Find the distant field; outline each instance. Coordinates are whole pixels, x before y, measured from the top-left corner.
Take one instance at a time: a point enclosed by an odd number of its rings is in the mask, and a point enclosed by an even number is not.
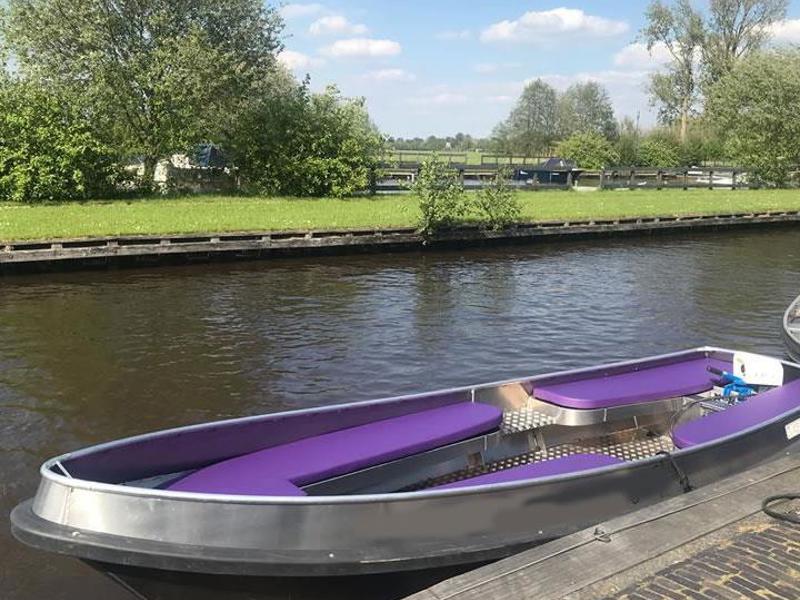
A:
[[[37,205],[0,204],[0,242],[14,240],[83,237],[129,234],[154,234],[278,230],[409,227],[415,226],[419,217],[416,199],[409,194],[371,198],[337,199],[315,199],[201,196]],[[621,217],[727,213],[749,211],[800,210],[800,193],[794,190],[633,190],[596,192],[520,192],[518,196],[522,209],[522,221],[598,219]]]

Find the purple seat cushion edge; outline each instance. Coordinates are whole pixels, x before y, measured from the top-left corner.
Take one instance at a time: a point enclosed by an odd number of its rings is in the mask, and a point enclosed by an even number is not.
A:
[[[183,478],[167,488],[173,491],[179,491],[201,493],[239,495],[277,496],[306,496],[305,492],[289,481],[284,479],[254,477],[249,473],[242,473],[235,464],[230,470],[217,473],[215,478]]]
[[[228,485],[242,486],[246,488],[248,484],[238,484],[239,480],[257,480],[261,479],[284,480],[296,486],[305,485],[456,442],[496,429],[502,420],[502,411],[496,407],[479,403],[458,403],[366,424],[295,441],[222,461],[196,471],[169,486],[170,490],[218,493],[225,493]]]
[[[673,443],[679,448],[685,448],[722,438],[765,422],[793,410],[800,408],[800,379],[761,393],[746,401],[719,412],[684,423],[674,429],[672,433]]]
[[[535,384],[534,393],[536,398],[567,408],[584,409],[608,408],[633,404],[703,392],[712,388],[712,375],[705,369],[709,366],[731,371],[733,366],[730,362],[703,357],[670,364],[641,368],[640,370],[605,376],[592,377],[580,380],[549,384],[545,381],[541,384]]]
[[[622,460],[607,455],[583,453],[507,469],[439,486],[432,489],[451,489],[534,479],[589,470],[622,463]]]

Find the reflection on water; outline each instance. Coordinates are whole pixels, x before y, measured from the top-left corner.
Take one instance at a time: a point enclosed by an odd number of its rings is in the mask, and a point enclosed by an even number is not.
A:
[[[63,274],[0,279],[0,492],[3,512],[34,492],[39,462],[49,456],[92,443],[161,428],[227,417],[378,397],[505,378],[710,344],[783,355],[779,334],[781,311],[800,290],[800,246],[797,229],[598,241],[432,253],[302,259],[153,270]],[[127,597],[94,572],[76,562],[25,550],[10,540],[6,520],[0,531],[0,554],[17,558],[0,561],[0,594],[5,598],[86,598],[88,594],[111,599]]]

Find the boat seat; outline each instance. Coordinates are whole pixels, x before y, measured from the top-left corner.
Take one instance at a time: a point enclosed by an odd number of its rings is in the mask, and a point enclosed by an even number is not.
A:
[[[305,494],[299,487],[464,440],[496,429],[502,421],[502,412],[499,408],[485,404],[468,402],[454,404],[357,426],[291,442],[222,461],[200,469],[169,485],[167,489],[188,492],[258,495],[298,495],[292,487],[300,494]]]
[[[438,486],[432,489],[452,489],[535,479],[584,471],[622,463],[623,461],[612,456],[597,454],[582,453],[515,467]]]
[[[766,422],[785,413],[800,408],[800,378],[786,384],[758,394],[743,402],[726,409],[682,424],[675,428],[672,433],[673,442],[677,448],[685,448],[720,439]]]
[[[534,398],[562,407],[576,409],[598,409],[609,408],[699,393],[713,389],[712,376],[707,370],[709,366],[728,371],[732,370],[732,362],[704,357],[669,364],[639,368],[638,370],[617,374],[593,376],[590,372],[584,379],[560,381],[556,379],[550,384],[546,380],[534,384]]]

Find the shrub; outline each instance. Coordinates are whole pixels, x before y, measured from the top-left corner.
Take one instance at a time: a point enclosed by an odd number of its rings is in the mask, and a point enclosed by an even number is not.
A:
[[[518,220],[521,210],[514,191],[509,184],[511,174],[509,169],[505,168],[497,171],[491,185],[480,190],[473,196],[471,205],[480,222],[488,225],[494,229],[500,229]]]
[[[618,165],[631,166],[638,164],[639,139],[637,135],[625,132],[621,133],[616,145],[616,149],[619,157]]]
[[[656,134],[649,136],[641,142],[638,152],[638,160],[639,166],[652,167],[675,167],[682,166],[682,156],[681,147],[678,142],[667,136]]]
[[[412,187],[412,191],[418,197],[421,215],[420,230],[423,235],[430,236],[439,230],[453,225],[466,214],[467,206],[463,187],[454,172],[434,154],[421,164],[416,182]]]
[[[121,174],[115,153],[95,135],[90,120],[71,104],[62,101],[53,93],[23,82],[5,79],[0,84],[0,199],[20,202],[35,202],[55,200],[71,200],[102,196],[113,192]]]
[[[377,166],[383,151],[383,139],[369,119],[363,100],[342,98],[336,88],[330,86],[323,93],[313,94],[308,90],[307,82],[299,85],[287,81],[284,88],[260,99],[240,125],[240,129],[233,138],[230,153],[249,189],[260,193],[301,196],[345,196],[369,187],[371,173]]]
[[[582,133],[575,133],[558,145],[557,150],[558,155],[576,162],[578,166],[587,169],[601,169],[607,166],[617,164],[619,160],[619,154],[613,144],[601,134],[594,132],[586,132]]]

